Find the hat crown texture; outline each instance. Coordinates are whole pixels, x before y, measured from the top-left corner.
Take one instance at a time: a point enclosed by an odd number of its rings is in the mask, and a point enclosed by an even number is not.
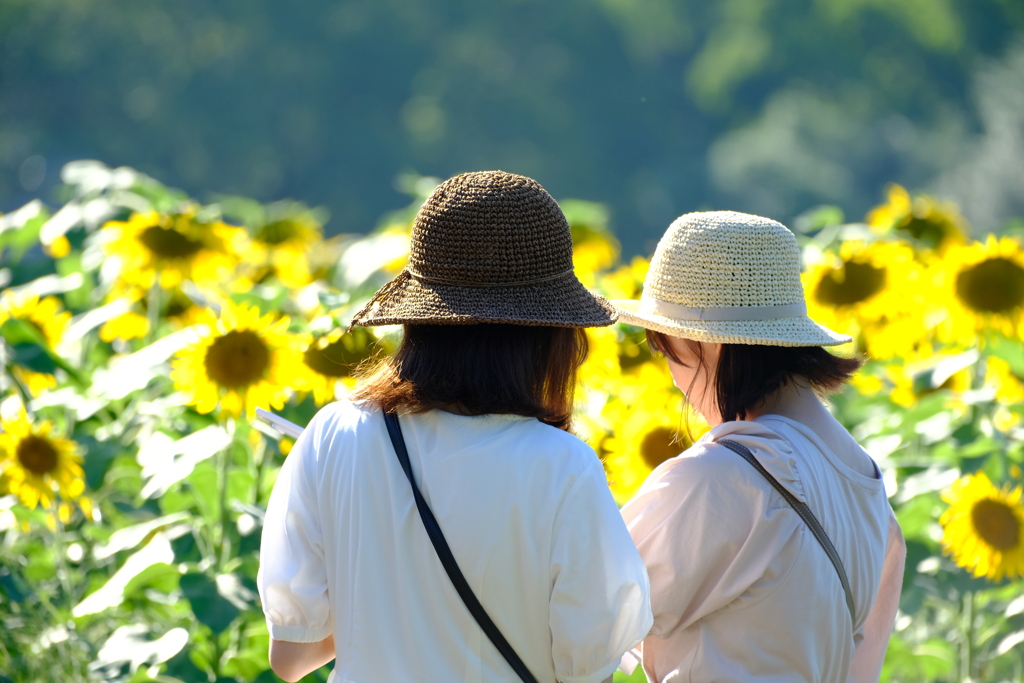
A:
[[[804,297],[800,274],[800,251],[793,233],[780,223],[763,217],[729,211],[689,213],[676,219],[660,241],[652,260],[643,296],[692,308],[710,308],[783,305],[803,302]]]
[[[468,286],[542,281],[565,273],[573,269],[571,232],[564,215],[551,195],[534,179],[500,171],[486,171],[461,174],[440,184],[422,206],[415,220],[411,241],[410,268],[425,279]]]

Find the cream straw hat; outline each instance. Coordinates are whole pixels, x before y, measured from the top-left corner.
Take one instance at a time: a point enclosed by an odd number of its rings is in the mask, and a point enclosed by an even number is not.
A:
[[[794,235],[782,224],[763,217],[728,211],[688,213],[675,220],[660,241],[652,260],[640,301],[626,300],[613,301],[620,314],[619,321],[695,341],[779,346],[830,346],[851,342],[851,337],[838,334],[812,321],[807,315],[800,275],[800,251]]]

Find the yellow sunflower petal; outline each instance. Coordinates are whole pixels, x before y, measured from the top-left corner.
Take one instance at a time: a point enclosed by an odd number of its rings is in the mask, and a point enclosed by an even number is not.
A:
[[[149,332],[150,325],[147,317],[137,313],[130,311],[105,323],[100,330],[100,338],[106,342],[111,342],[116,339],[122,339],[127,340],[145,337]]]

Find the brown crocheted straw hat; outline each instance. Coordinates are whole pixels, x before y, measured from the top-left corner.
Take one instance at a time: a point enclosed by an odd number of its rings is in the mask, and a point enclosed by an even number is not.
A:
[[[794,235],[783,225],[767,218],[735,212],[721,211],[685,214],[674,221],[659,243],[652,259],[640,301],[622,300],[613,301],[620,314],[620,321],[679,337],[705,342],[783,346],[830,346],[846,343],[853,340],[817,324],[808,317],[800,275],[800,251]]]
[[[382,288],[353,319],[353,325],[368,326],[414,323],[447,324],[503,323],[567,327],[607,326],[618,317],[609,301],[586,290],[573,273],[571,233],[567,221],[554,199],[535,180],[497,170],[457,175],[438,186],[419,210],[413,228],[409,264],[397,277]]]

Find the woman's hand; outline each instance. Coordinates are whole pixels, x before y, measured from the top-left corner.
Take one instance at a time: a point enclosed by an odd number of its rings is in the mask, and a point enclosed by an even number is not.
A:
[[[278,676],[288,683],[294,683],[309,673],[334,660],[335,656],[335,647],[333,634],[323,640],[315,643],[296,643],[271,639],[269,650],[269,658],[271,667]]]

